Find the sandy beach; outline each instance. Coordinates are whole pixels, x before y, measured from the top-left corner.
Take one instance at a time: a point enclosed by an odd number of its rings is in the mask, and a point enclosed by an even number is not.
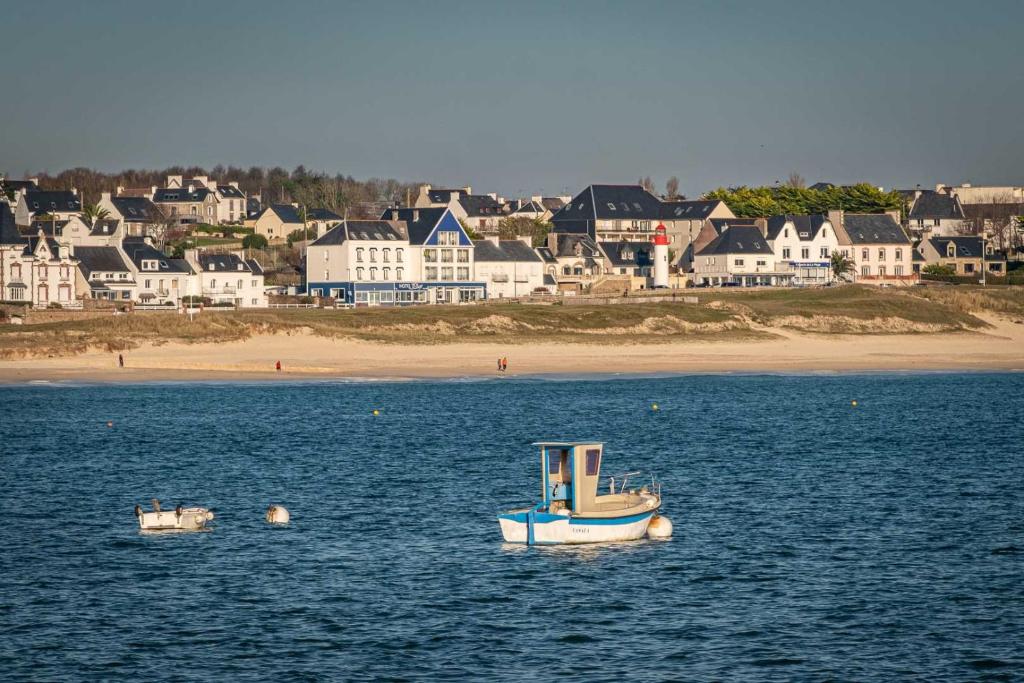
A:
[[[16,383],[46,380],[117,382],[224,380],[290,380],[306,378],[403,378],[495,376],[497,358],[504,356],[509,360],[507,375],[738,372],[904,371],[929,370],[1024,370],[1024,325],[988,316],[989,327],[983,331],[942,334],[845,335],[800,333],[774,328],[768,331],[774,336],[762,341],[671,341],[648,344],[546,343],[502,344],[480,343],[441,343],[429,345],[403,345],[328,338],[304,333],[261,335],[240,342],[145,345],[125,353],[126,368],[119,368],[116,354],[95,351],[73,356],[0,361],[0,383]],[[281,361],[282,371],[275,371],[275,362]]]

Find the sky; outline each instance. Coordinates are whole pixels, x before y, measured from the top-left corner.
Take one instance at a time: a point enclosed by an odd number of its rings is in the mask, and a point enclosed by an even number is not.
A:
[[[689,197],[719,186],[774,184],[797,172],[809,181],[866,182],[890,188],[940,183],[1024,184],[1024,40],[1024,2],[991,0],[974,3],[933,1],[695,2],[351,2],[74,2],[1,0],[0,60],[5,66],[0,99],[0,170],[12,177],[82,165],[105,171],[178,165],[303,166],[312,170],[458,186],[510,196],[574,193],[593,182],[631,183],[650,175],[659,187],[673,174]]]

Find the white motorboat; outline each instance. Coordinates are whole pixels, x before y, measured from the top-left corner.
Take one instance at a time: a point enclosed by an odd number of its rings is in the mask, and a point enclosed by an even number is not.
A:
[[[148,512],[143,510],[140,505],[135,505],[134,512],[142,531],[149,532],[188,532],[205,530],[208,522],[214,519],[214,513],[206,508],[200,507],[184,507],[179,504],[174,510],[166,511],[161,509],[160,502],[156,499],[152,499],[153,510]]]

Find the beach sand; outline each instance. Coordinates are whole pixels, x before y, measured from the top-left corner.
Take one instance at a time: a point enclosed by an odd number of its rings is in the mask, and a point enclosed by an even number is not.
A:
[[[496,360],[503,356],[508,358],[508,375],[654,374],[663,373],[971,370],[1024,370],[1024,325],[986,316],[991,327],[983,331],[942,334],[872,335],[807,334],[775,329],[765,330],[775,336],[759,341],[675,341],[649,344],[549,343],[498,344],[482,343],[441,343],[430,345],[400,345],[325,338],[303,333],[258,336],[244,341],[209,344],[177,344],[147,345],[124,353],[126,368],[118,368],[117,354],[96,351],[74,356],[0,361],[0,382],[61,381],[127,382],[223,380],[292,380],[306,378],[379,378],[471,377],[496,375]],[[283,371],[274,370],[278,359]]]

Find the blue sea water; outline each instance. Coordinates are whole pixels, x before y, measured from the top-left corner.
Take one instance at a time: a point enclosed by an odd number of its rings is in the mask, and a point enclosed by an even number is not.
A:
[[[1024,374],[882,374],[813,376],[697,376],[570,381],[528,380],[387,383],[197,384],[0,387],[0,678],[7,680],[569,680],[1020,680],[1024,673]],[[605,474],[640,468],[658,472],[676,535],[668,542],[643,541],[615,546],[535,548],[503,545],[494,514],[538,497],[538,458],[530,442],[544,437],[605,440]],[[140,536],[131,508],[152,498],[213,507],[217,515],[212,532],[173,536]],[[270,501],[291,509],[292,525],[272,529],[261,518]]]

